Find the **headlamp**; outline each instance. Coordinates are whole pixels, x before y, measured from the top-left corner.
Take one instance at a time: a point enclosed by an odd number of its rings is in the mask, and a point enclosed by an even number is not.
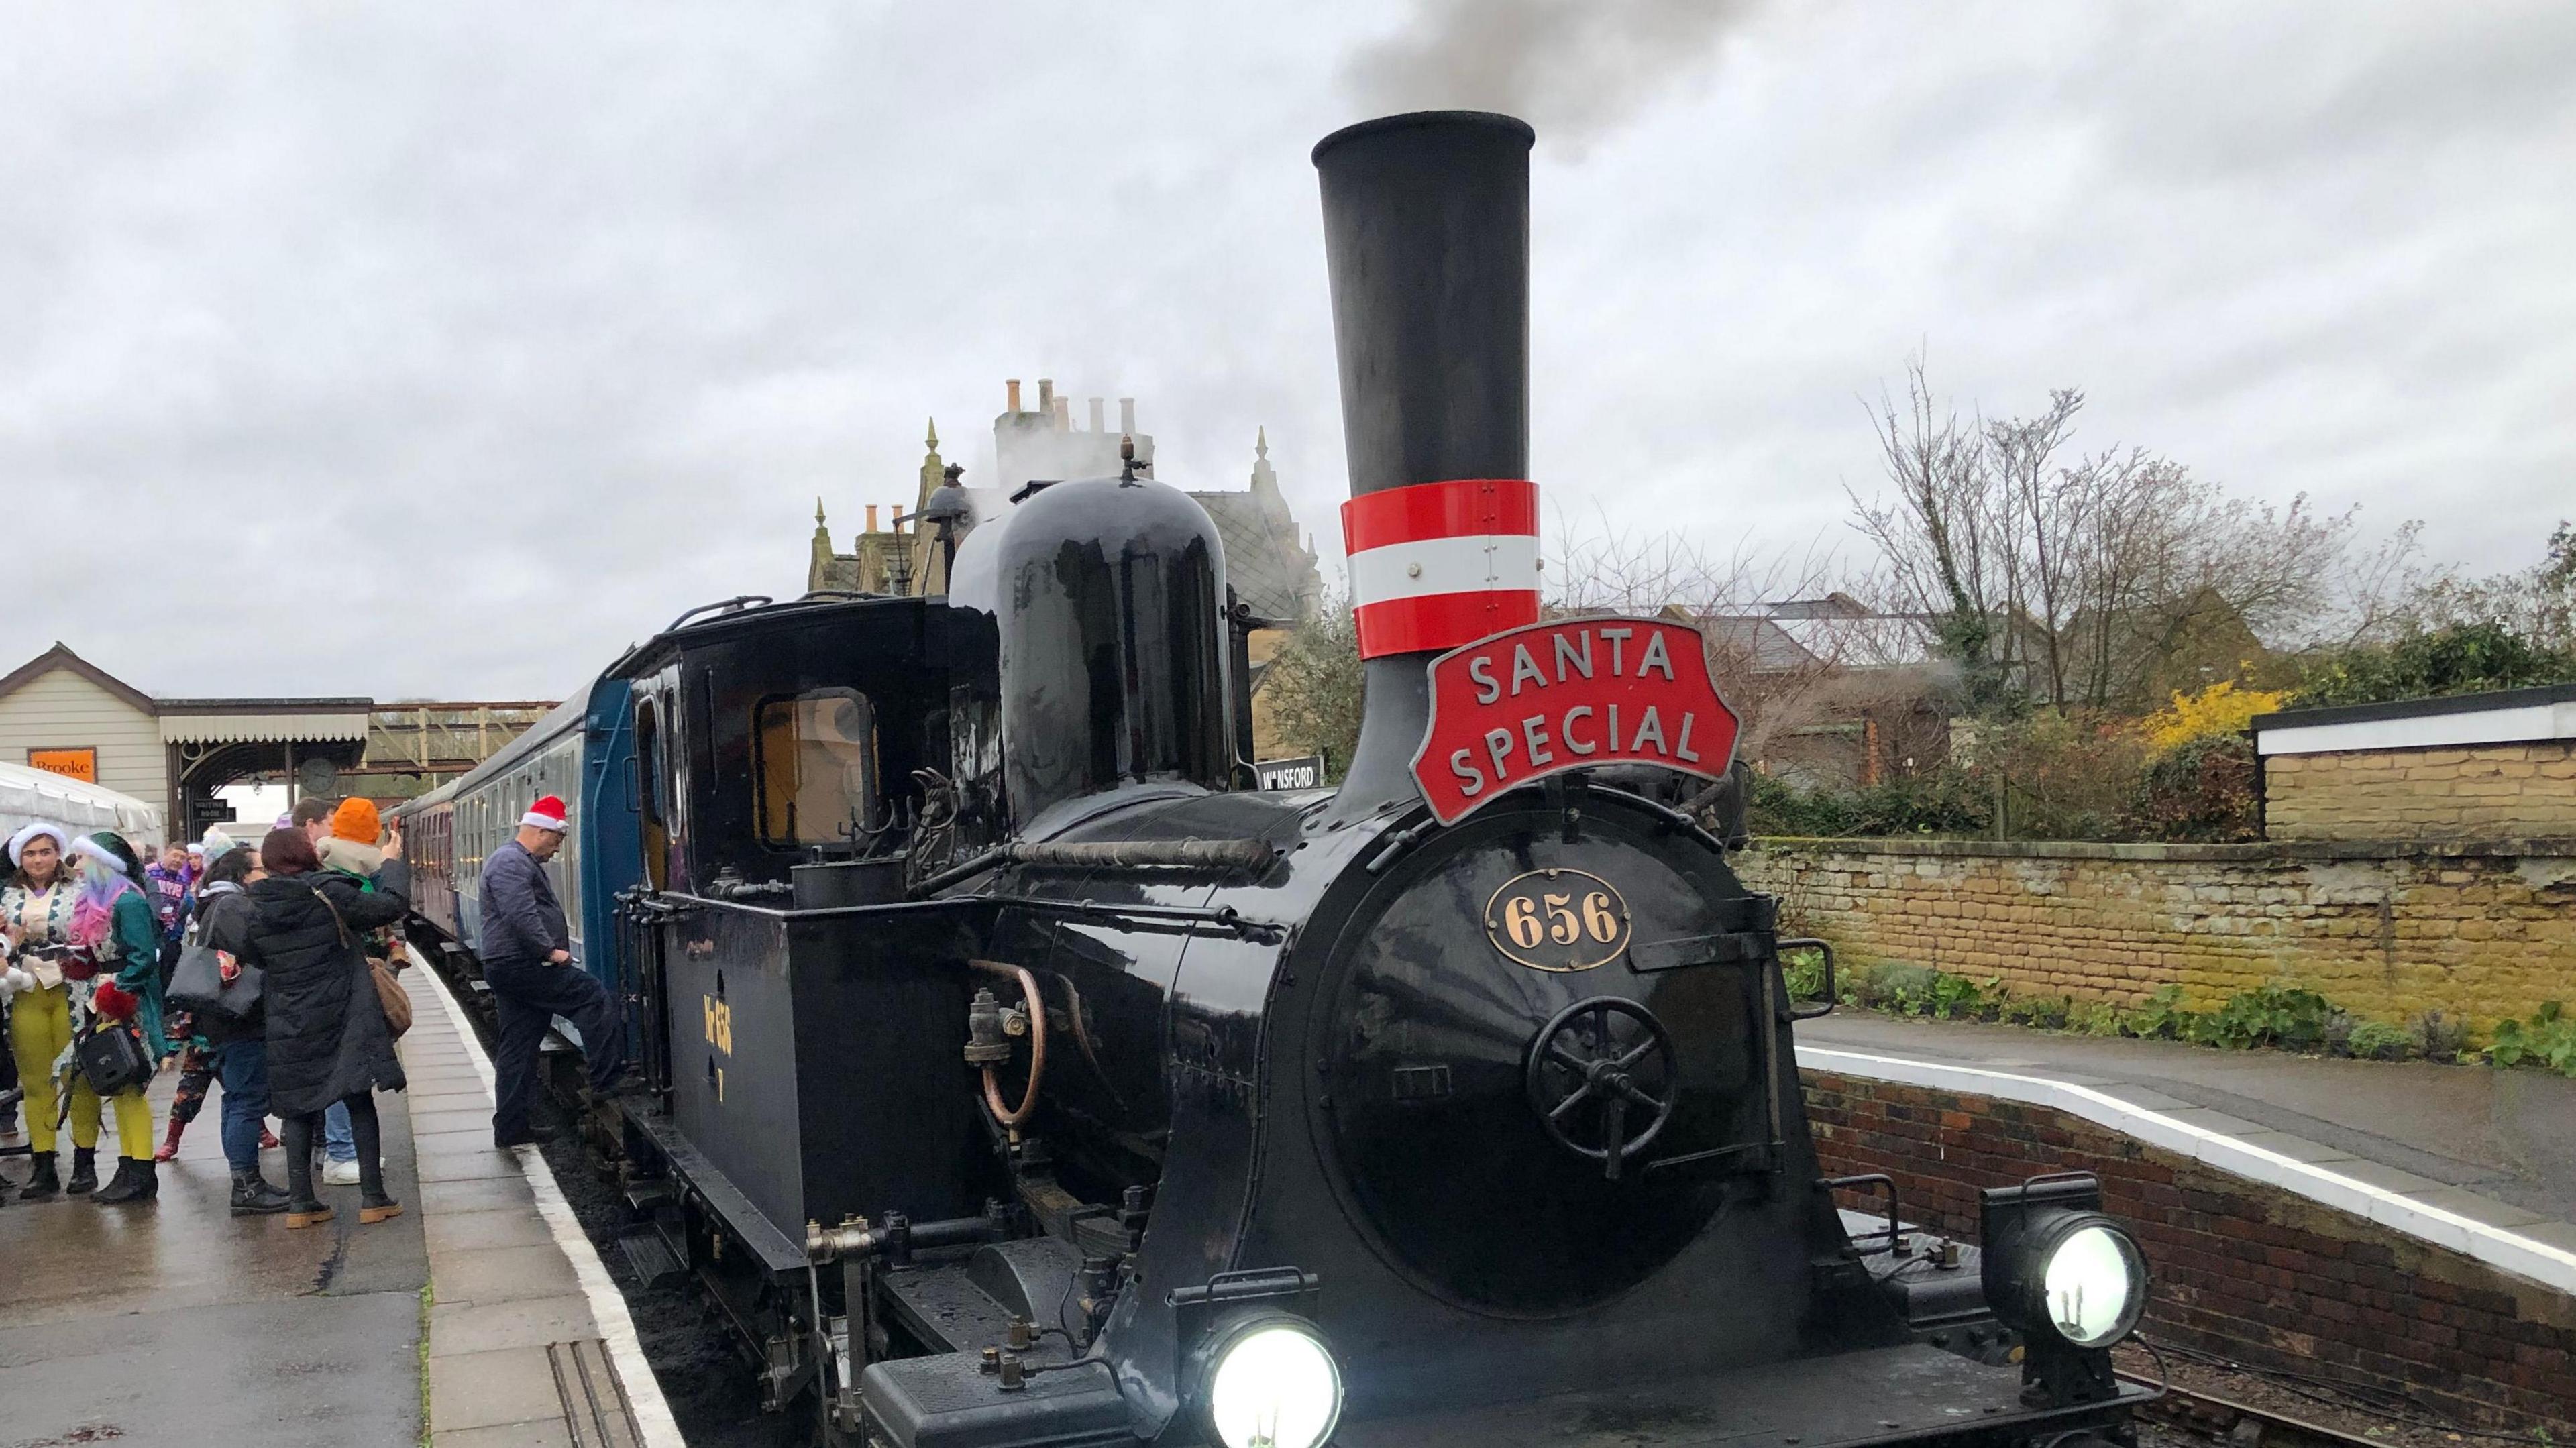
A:
[[[2146,1304],[2148,1275],[2143,1255],[2128,1231],[2101,1211],[2099,1183],[2091,1175],[2040,1177],[2018,1186],[1985,1191],[1982,1218],[1982,1275],[1987,1303],[1998,1318],[2021,1335],[2025,1352],[2025,1390],[2049,1402],[2090,1401],[2116,1392],[2106,1350],[2133,1332]]]
[[[1301,1317],[1273,1312],[1242,1317],[1221,1328],[1206,1356],[1200,1398],[1210,1431],[1225,1448],[1322,1448],[1337,1425],[1344,1399],[1340,1369],[1318,1331]]]
[[[2081,1214],[2051,1233],[2040,1277],[2043,1310],[2050,1327],[2074,1347],[2105,1348],[2126,1336],[2134,1327],[2143,1306],[2144,1266],[2141,1254],[2128,1235],[2097,1214]]]

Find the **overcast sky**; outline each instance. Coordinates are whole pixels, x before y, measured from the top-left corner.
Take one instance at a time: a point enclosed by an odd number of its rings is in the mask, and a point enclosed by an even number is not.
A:
[[[259,5],[10,5],[0,29],[0,669],[57,640],[158,694],[560,695],[692,603],[800,589],[817,493],[846,549],[864,502],[909,502],[924,418],[936,414],[950,458],[987,473],[1003,378],[1051,376],[1076,397],[1136,395],[1166,482],[1240,487],[1262,424],[1300,519],[1335,562],[1344,474],[1310,144],[1331,128],[1385,109],[1460,103],[1515,107],[1536,123],[1533,468],[1553,509],[1720,542],[1852,550],[1844,485],[1874,486],[1873,443],[1860,404],[1927,342],[1936,386],[1994,414],[2035,408],[2052,385],[2090,391],[2081,444],[2142,443],[2250,495],[2360,507],[2371,531],[2420,516],[2430,554],[2485,570],[2528,565],[2576,489],[2576,5],[2524,4],[1742,5],[1712,0],[1459,0],[1257,8],[1199,4]]]

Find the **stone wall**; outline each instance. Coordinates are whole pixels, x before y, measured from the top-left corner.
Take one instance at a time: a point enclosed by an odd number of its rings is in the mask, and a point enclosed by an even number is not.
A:
[[[1805,1095],[1823,1169],[1833,1176],[1882,1172],[1895,1178],[1905,1218],[1954,1237],[1976,1240],[1979,1191],[2050,1171],[2089,1170],[2102,1180],[2106,1209],[2130,1223],[2150,1261],[2150,1303],[2142,1331],[2150,1339],[2411,1398],[2454,1421],[2506,1430],[2576,1423],[2576,1298],[2358,1217],[2152,1147],[2049,1107],[1812,1071],[1804,1073]],[[1842,1201],[1857,1210],[1883,1209],[1883,1197],[1868,1192]]]
[[[2563,740],[2456,747],[2274,755],[2264,759],[2264,832],[2273,840],[2414,840],[2517,835],[2576,835],[2576,742]]]
[[[1760,840],[1736,860],[1748,885],[1783,897],[1784,927],[1832,941],[1845,970],[1891,961],[1931,967],[1981,981],[1995,977],[2016,994],[2139,1003],[2166,984],[2181,986],[2188,1007],[2206,1010],[2265,982],[2313,988],[2349,1012],[2398,1025],[2421,1010],[2440,1010],[2483,1036],[2501,1016],[2526,1016],[2548,999],[2576,1004],[2576,839],[2449,844],[2124,845],[1961,841]]]

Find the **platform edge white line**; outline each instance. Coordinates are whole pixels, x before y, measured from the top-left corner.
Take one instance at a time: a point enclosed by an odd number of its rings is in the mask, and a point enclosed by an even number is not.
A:
[[[646,1448],[687,1448],[644,1352],[625,1302],[563,1195],[549,1165],[534,1145],[511,1149],[559,1249],[565,1254],[588,1301],[608,1353],[624,1385]],[[495,1091],[495,1074],[489,1057],[453,995],[434,971],[427,969],[417,952],[408,952],[439,1000],[489,1098]]]
[[[2072,1082],[1991,1069],[1801,1044],[1795,1048],[1800,1066],[1916,1085],[1994,1096],[2055,1108],[2260,1183],[2273,1185],[2449,1250],[2457,1251],[2565,1293],[2576,1294],[2576,1254],[2261,1147]]]

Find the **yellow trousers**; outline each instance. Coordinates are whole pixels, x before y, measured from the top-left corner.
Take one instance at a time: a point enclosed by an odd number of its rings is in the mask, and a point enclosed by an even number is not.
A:
[[[57,1120],[61,1107],[55,1063],[72,1040],[69,986],[58,986],[20,994],[10,1006],[10,1043],[23,1090],[29,1143],[35,1155],[52,1155],[57,1148]],[[122,1157],[147,1159],[154,1154],[150,1108],[141,1086],[118,1093],[112,1100]],[[74,1071],[70,1108],[71,1133],[75,1147],[95,1148],[101,1131],[102,1100],[78,1071]]]

